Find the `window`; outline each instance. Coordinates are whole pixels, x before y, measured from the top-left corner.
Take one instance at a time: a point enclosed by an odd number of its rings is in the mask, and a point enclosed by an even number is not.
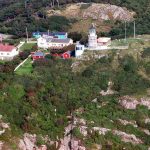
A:
[[[9,53],[6,54],[9,55]]]
[[[0,54],[3,55],[3,53]]]

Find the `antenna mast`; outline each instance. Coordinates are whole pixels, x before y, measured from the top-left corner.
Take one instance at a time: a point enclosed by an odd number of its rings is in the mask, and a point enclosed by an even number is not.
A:
[[[29,38],[28,34],[28,30],[26,26],[26,37],[28,39],[26,39],[28,43]]]
[[[126,26],[126,20],[125,23],[125,42],[127,37],[126,36],[126,29],[127,31]]]
[[[134,40],[136,37],[136,31],[135,20],[134,23]]]

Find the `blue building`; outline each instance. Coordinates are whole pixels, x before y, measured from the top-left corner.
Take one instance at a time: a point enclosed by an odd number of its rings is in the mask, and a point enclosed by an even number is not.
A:
[[[33,31],[32,36],[37,39],[43,36],[44,35],[45,35],[49,36],[53,38],[64,39],[68,38],[68,33],[66,32],[34,32]]]

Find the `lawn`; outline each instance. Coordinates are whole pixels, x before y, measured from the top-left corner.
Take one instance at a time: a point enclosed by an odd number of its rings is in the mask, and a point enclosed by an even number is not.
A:
[[[19,49],[22,51],[27,50],[25,49],[30,49],[34,46],[38,44],[35,43],[27,43],[23,44],[23,46]]]
[[[141,39],[127,38],[125,42],[125,39],[121,39],[115,40],[112,41],[111,46],[126,46],[131,43],[134,43],[144,41]]]
[[[31,73],[32,71],[32,59],[30,58],[28,58],[26,62],[21,66],[20,67],[16,72],[16,74],[20,75],[27,74]]]

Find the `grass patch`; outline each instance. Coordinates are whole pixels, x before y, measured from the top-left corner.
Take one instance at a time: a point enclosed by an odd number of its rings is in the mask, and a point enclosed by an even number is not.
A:
[[[21,48],[20,46],[20,50],[23,51],[29,49],[33,48],[31,47],[38,45],[35,43],[24,43],[22,46]]]
[[[135,43],[139,42],[137,43],[144,41],[141,39],[128,38],[125,40],[126,39],[121,39],[113,40],[111,44],[111,46],[129,46],[127,45],[131,43]]]
[[[33,68],[32,67],[32,60],[33,59],[29,58],[28,59],[16,72],[16,74],[21,75],[31,73]]]

